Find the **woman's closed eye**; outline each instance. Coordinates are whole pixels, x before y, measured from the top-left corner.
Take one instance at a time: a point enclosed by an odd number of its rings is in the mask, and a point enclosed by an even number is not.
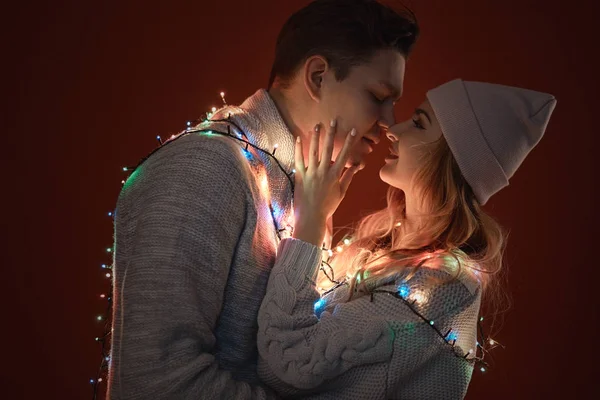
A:
[[[421,122],[419,117],[417,117],[412,120],[415,127],[422,130],[425,129]]]

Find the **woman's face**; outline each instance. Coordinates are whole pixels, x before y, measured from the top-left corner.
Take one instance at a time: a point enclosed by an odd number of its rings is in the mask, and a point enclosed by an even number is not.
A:
[[[385,164],[380,171],[380,178],[390,185],[404,191],[411,190],[412,179],[424,162],[429,151],[433,149],[433,143],[442,136],[442,132],[432,108],[427,99],[415,111],[411,119],[397,124],[389,128],[386,134],[391,143],[390,148],[390,153],[385,160]]]

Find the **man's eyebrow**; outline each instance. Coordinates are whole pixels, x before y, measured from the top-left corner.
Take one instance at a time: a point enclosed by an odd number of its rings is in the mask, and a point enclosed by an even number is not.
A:
[[[401,91],[391,84],[385,81],[379,81],[379,84],[383,86],[389,91],[391,96],[395,99],[399,99],[402,95]]]
[[[416,108],[415,111],[416,114],[424,114],[427,118],[428,119],[430,124],[432,123],[429,115],[425,110],[418,108]]]

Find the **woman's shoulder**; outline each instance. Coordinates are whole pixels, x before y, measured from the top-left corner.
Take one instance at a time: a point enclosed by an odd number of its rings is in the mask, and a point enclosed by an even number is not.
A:
[[[378,298],[386,303],[396,302],[392,308],[388,303],[385,308],[390,314],[390,319],[401,318],[412,313],[417,316],[416,320],[423,319],[419,316],[424,316],[426,320],[434,320],[459,314],[468,310],[479,309],[481,294],[481,286],[472,273],[464,268],[457,270],[447,266],[433,268],[425,266],[413,269],[407,269],[371,282],[368,292],[373,293],[374,302]]]

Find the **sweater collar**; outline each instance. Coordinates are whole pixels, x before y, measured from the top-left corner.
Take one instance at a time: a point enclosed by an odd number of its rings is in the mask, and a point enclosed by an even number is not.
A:
[[[238,107],[227,107],[221,110],[224,116],[229,113],[234,122],[236,122],[248,137],[250,142],[260,148],[271,153],[277,145],[275,156],[279,162],[288,174],[291,172],[294,166],[294,159],[295,143],[293,135],[285,123],[279,111],[269,93],[264,89],[260,89],[249,97]],[[263,160],[270,164],[271,160]]]
[[[293,224],[292,195],[293,175],[291,174],[294,167],[295,140],[291,132],[285,123],[273,100],[266,90],[260,89],[247,99],[239,106],[227,106],[215,112],[211,118],[212,125],[216,128],[227,129],[227,125],[238,134],[243,135],[245,140],[270,154],[250,149],[257,158],[249,162],[252,166],[259,160],[264,169],[269,187],[269,202],[279,230],[285,227],[289,224]],[[276,161],[270,156],[276,147],[275,155]],[[259,174],[255,177],[260,178],[260,172],[255,171]],[[230,120],[232,124],[225,122]]]

